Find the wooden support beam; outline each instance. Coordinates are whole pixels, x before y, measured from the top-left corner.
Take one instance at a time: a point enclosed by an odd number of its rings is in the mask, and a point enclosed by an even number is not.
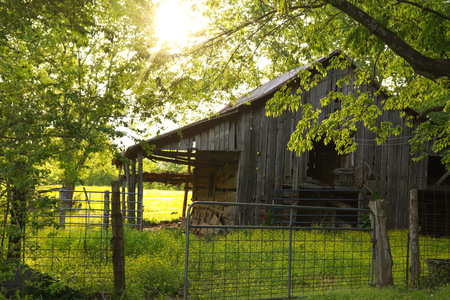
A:
[[[127,217],[128,223],[135,224],[135,219],[136,213],[135,215],[136,202],[135,204],[136,199],[135,195],[136,189],[136,162],[132,161],[131,163],[131,167],[130,174],[128,182],[128,187],[127,208]]]
[[[144,193],[143,184],[143,158],[141,153],[138,153],[138,169],[137,178],[138,186],[137,213],[137,217],[138,225],[141,229],[143,222],[143,191]]]

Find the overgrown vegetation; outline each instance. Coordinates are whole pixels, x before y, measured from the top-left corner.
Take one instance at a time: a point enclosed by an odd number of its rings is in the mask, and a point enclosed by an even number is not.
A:
[[[307,287],[313,283],[313,269],[320,272],[323,278],[313,284],[317,286],[323,283],[324,279],[348,278],[348,282],[338,285],[341,290],[311,297],[315,299],[342,299],[350,294],[359,295],[367,295],[367,299],[375,299],[382,294],[387,299],[405,298],[420,299],[425,295],[432,293],[439,297],[450,291],[450,286],[437,287],[435,279],[431,283],[425,276],[421,286],[432,289],[409,291],[402,287],[406,281],[407,232],[403,230],[393,230],[389,233],[394,264],[394,275],[398,288],[383,290],[364,288],[369,279],[368,273],[360,270],[361,266],[369,267],[370,263],[370,233],[341,232],[334,236],[329,232],[318,229],[307,231],[299,231],[294,233],[294,258],[301,267],[293,268],[293,274],[299,278],[295,282],[297,288],[303,286],[302,293],[311,293]],[[111,232],[98,226],[58,228],[47,223],[46,227],[29,227],[26,248],[26,264],[38,271],[49,275],[58,282],[47,285],[40,285],[38,289],[30,292],[45,294],[48,299],[61,293],[66,286],[92,296],[113,291],[110,244]],[[270,275],[279,278],[286,278],[286,261],[282,259],[282,249],[287,249],[286,232],[276,231],[256,231],[244,230],[216,236],[210,235],[202,237],[191,236],[191,261],[211,261],[213,251],[215,264],[206,264],[202,266],[202,271],[189,277],[195,283],[197,279],[208,278],[219,284],[235,280],[241,275],[234,262],[239,261],[240,269],[255,277],[263,278]],[[126,276],[127,296],[131,299],[166,298],[179,296],[182,292],[184,281],[184,268],[185,234],[180,228],[148,228],[141,231],[126,226],[125,233]],[[150,223],[156,224],[164,221],[177,220],[180,215],[184,195],[184,191],[167,191],[152,190],[144,192],[145,219]],[[448,258],[449,240],[421,237],[422,258]],[[262,279],[263,292],[269,295],[278,295],[282,292],[274,287],[267,287]],[[258,269],[249,262],[257,260],[264,263]],[[89,190],[105,191],[109,187],[88,187]],[[427,267],[423,264],[423,275],[427,275]],[[197,254],[195,248],[201,246],[201,252]],[[251,253],[248,249],[259,249]],[[352,261],[349,267],[350,256]]]
[[[27,261],[31,266],[36,265],[41,272],[48,273],[63,284],[92,295],[101,292],[113,292],[111,277],[112,271],[111,259],[106,251],[111,237],[110,232],[100,229],[91,229],[87,231],[80,228],[75,230],[54,230],[48,229],[40,233],[39,245],[35,245],[33,253]],[[184,265],[185,233],[177,228],[170,228],[140,231],[130,228],[125,228],[126,282],[128,299],[142,299],[171,297],[182,294],[184,280]],[[275,248],[278,256],[284,255],[282,251],[287,249],[285,232],[278,231],[264,232],[260,230],[252,232],[244,230],[216,236],[200,237],[191,236],[193,248],[202,243],[201,257],[194,254],[191,261],[211,261],[211,253],[214,252],[215,265],[208,264],[202,265],[202,271],[190,278],[196,282],[198,276],[213,277],[215,283],[231,282],[240,276],[239,271],[261,273],[254,278],[262,279],[261,285],[266,295],[277,295],[281,292],[264,283],[264,277],[272,276],[286,278],[286,260],[269,259]],[[330,233],[316,230],[296,232],[295,258],[303,266],[294,269],[294,275],[304,279],[303,286],[312,286],[313,277],[303,276],[314,270],[323,272],[330,278],[348,277],[359,282],[370,282],[368,273],[360,271],[361,265],[370,266],[370,234],[366,234],[341,232],[331,242],[316,244],[317,240],[324,240]],[[396,271],[397,286],[404,287],[404,277],[406,270],[405,242],[399,235],[405,235],[405,231],[395,231],[390,234]],[[450,290],[449,285],[429,291],[416,291],[412,293],[403,288],[382,290],[374,289],[362,289],[368,291],[368,299],[375,299],[375,295],[385,294],[389,297],[402,297],[406,298],[431,293],[442,295]],[[348,281],[345,285],[335,286],[330,289],[350,289],[323,294],[330,299],[339,299],[350,293],[366,293],[353,288],[364,285]],[[266,260],[264,268],[256,268],[245,264],[259,259]],[[442,248],[435,248],[434,256],[439,257],[446,253],[446,244],[442,243]],[[252,239],[259,242],[249,242],[249,235],[253,235]],[[358,278],[354,274],[362,274],[366,278]],[[248,251],[252,249],[259,249],[255,254]],[[360,256],[356,257],[359,250],[364,250]],[[357,247],[368,247],[368,249],[358,249]],[[236,260],[241,265],[237,269]],[[438,239],[431,239],[437,244]],[[239,239],[239,243],[232,243]]]

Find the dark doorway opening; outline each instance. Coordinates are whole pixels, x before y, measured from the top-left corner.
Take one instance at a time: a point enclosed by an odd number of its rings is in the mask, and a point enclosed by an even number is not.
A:
[[[441,157],[437,156],[429,156],[428,158],[427,181],[428,185],[438,185],[442,186],[446,185],[450,185],[450,177],[444,165],[441,161]]]
[[[335,183],[336,177],[334,173],[333,175],[333,170],[341,167],[341,162],[342,156],[338,155],[334,143],[332,143],[325,145],[321,142],[315,144],[313,150],[309,152],[309,156],[308,167],[307,175],[313,179],[317,180],[321,183],[333,185]]]

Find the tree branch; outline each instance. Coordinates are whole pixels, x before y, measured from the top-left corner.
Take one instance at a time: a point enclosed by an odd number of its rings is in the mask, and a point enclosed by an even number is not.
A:
[[[411,1],[403,0],[397,0],[397,3],[403,3],[412,5],[421,9],[424,11],[426,11],[434,14],[444,19],[449,20],[450,20],[450,16],[445,15],[435,10],[429,8],[417,3]]]
[[[197,52],[202,49],[209,47],[209,45],[220,38],[224,36],[229,36],[242,29],[259,22],[260,21],[265,18],[270,17],[278,13],[278,9],[273,9],[256,18],[241,24],[231,29],[222,32],[205,41],[200,44],[201,46],[189,54]],[[301,9],[307,9],[320,8],[326,5],[323,3],[315,4],[319,1],[316,0],[311,3],[312,4],[291,6],[288,8],[289,12]]]
[[[432,112],[438,112],[443,111],[445,107],[444,106],[441,106],[437,107],[431,107],[427,109],[418,115],[416,117],[417,120],[421,120],[425,119],[428,114]]]
[[[429,57],[424,55],[413,48],[406,42],[389,29],[380,23],[361,9],[346,0],[322,0],[325,2],[340,10],[359,23],[367,28],[370,32],[376,36],[397,54],[408,62],[415,72],[423,76],[432,80],[435,80],[442,77],[450,77],[450,59]]]

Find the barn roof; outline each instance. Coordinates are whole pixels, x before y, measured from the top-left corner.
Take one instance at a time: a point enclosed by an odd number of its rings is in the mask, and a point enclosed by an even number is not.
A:
[[[298,75],[301,71],[310,69],[311,63],[307,64],[289,71],[271,80],[255,89],[247,95],[242,97],[237,100],[236,104],[230,104],[226,106],[213,116],[209,117],[157,136],[147,140],[148,144],[162,143],[169,140],[178,138],[180,132],[190,131],[205,125],[207,123],[217,122],[221,119],[237,113],[242,106],[266,98],[266,96],[271,95],[274,93],[287,83]],[[135,158],[142,148],[140,144],[130,146],[123,154],[129,158]],[[335,50],[328,55],[315,60],[314,62],[319,62],[325,64],[333,57],[341,54],[341,50]],[[351,63],[356,67],[353,62]],[[347,56],[346,58],[350,60]]]
[[[303,70],[309,70],[312,62],[304,65],[297,68],[291,70],[275,78],[253,90],[251,93],[238,99],[236,105],[229,104],[219,112],[223,113],[228,111],[237,109],[243,105],[250,102],[251,103],[274,93],[278,90],[288,82],[294,78]],[[327,56],[323,56],[313,62],[326,63],[333,57],[341,54],[341,50],[335,50]],[[346,58],[350,60],[347,56]]]

